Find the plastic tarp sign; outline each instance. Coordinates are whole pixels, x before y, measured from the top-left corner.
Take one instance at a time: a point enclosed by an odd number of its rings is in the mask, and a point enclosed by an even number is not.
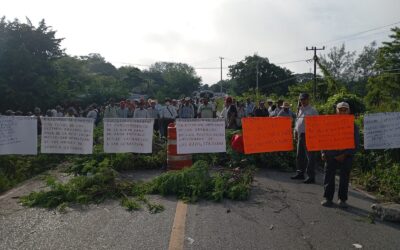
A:
[[[14,154],[23,155],[37,155],[37,117],[9,116],[0,116],[0,155]]]
[[[390,113],[384,113],[366,114],[364,117],[364,149],[385,149],[400,148],[400,112],[392,112]]]
[[[138,153],[152,153],[152,147],[153,131],[154,119],[146,118],[135,118],[131,119],[123,118],[107,118],[103,120],[104,122],[104,152],[109,153],[125,153],[129,152]]]
[[[42,124],[41,147],[41,152],[44,153],[73,154],[92,154],[93,148],[93,133],[94,123],[93,119],[89,118],[61,117],[42,117],[41,120]]]
[[[309,116],[305,117],[305,126],[306,146],[308,151],[331,150],[352,149],[355,147],[354,136],[354,115],[319,115],[317,116]]]
[[[259,153],[266,152],[289,151],[293,151],[292,123],[292,119],[289,117],[253,117],[249,118],[243,118],[242,121],[244,148],[245,154]]]

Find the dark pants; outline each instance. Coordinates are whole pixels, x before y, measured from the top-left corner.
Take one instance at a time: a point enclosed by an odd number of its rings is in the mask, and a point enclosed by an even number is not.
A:
[[[340,170],[340,177],[338,194],[338,198],[343,201],[346,201],[348,198],[348,190],[349,180],[352,163],[353,157],[345,158],[345,161],[341,163],[333,159],[327,159],[325,166],[324,190],[324,197],[328,200],[333,200],[335,189],[335,179],[336,169],[339,168]]]
[[[305,135],[306,134],[302,133],[298,136],[297,146],[297,150],[296,163],[297,171],[300,175],[301,174],[307,173],[308,177],[311,178],[315,178],[315,157],[316,153],[314,152],[307,151],[306,146],[306,140]]]
[[[167,137],[168,135],[168,126],[169,124],[174,122],[176,120],[167,118],[161,118],[160,120],[159,118],[160,124],[160,133],[162,137]]]

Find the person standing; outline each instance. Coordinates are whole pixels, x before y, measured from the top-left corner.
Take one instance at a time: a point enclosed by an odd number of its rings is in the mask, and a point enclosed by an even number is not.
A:
[[[117,108],[114,103],[114,99],[111,98],[109,101],[109,104],[105,107],[104,114],[104,118],[117,118],[118,116],[117,112]]]
[[[254,116],[254,112],[253,114],[255,108],[255,104],[253,102],[252,103],[250,98],[247,98],[246,103],[246,110],[245,108],[246,113],[246,117],[249,117]]]
[[[259,106],[254,109],[253,113],[255,117],[267,117],[269,116],[269,112],[267,108],[266,109],[264,101],[260,100],[262,101],[259,101]]]
[[[153,127],[155,132],[157,133],[159,130],[159,112],[156,108],[156,101],[154,100],[150,100],[150,106],[147,110],[149,119],[150,118],[153,118],[154,120],[154,127]]]
[[[133,119],[134,118],[149,118],[148,113],[146,108],[145,110],[145,103],[144,99],[141,99],[139,103],[138,109],[137,107],[134,111]]]
[[[214,111],[213,106],[212,104],[208,102],[208,97],[206,97],[203,99],[203,103],[199,106],[198,111],[198,118],[214,118]]]
[[[325,160],[324,195],[324,199],[321,203],[321,205],[326,206],[332,206],[333,204],[332,200],[333,200],[335,189],[335,178],[336,170],[340,168],[340,177],[338,193],[339,202],[339,206],[343,208],[347,208],[348,190],[349,181],[350,173],[354,156],[359,144],[359,128],[354,124],[354,142],[355,148],[351,149],[322,151],[321,157],[324,162]],[[346,102],[341,102],[336,105],[336,113],[342,115],[346,115],[350,114],[350,105]]]
[[[284,102],[279,113],[278,112],[277,117],[290,117],[295,120],[296,116],[290,109],[290,104],[288,102]]]
[[[118,118],[127,118],[128,116],[128,109],[126,105],[125,101],[120,101],[120,106],[117,110],[117,114]]]
[[[234,106],[232,97],[227,97],[225,100],[225,106],[221,114],[221,118],[225,118],[225,122],[227,130],[228,129],[237,129],[236,119],[238,115],[237,109],[235,105]]]
[[[305,176],[304,174],[307,173],[308,178],[303,182],[307,184],[315,183],[315,153],[307,150],[306,146],[305,123],[305,117],[309,116],[318,115],[318,111],[310,105],[309,95],[306,93],[301,93],[299,96],[299,107],[298,114],[296,119],[295,128],[295,137],[297,140],[297,146],[296,165],[297,171],[296,175],[292,176],[291,179],[297,179],[304,180]]]
[[[180,107],[179,110],[179,118],[194,118],[194,108],[190,102],[190,98],[189,97],[185,97],[183,103]]]
[[[174,122],[177,115],[175,107],[171,105],[171,100],[168,98],[166,98],[165,101],[165,106],[161,109],[160,116],[160,133],[161,137],[165,137],[167,136],[168,124],[172,123]]]

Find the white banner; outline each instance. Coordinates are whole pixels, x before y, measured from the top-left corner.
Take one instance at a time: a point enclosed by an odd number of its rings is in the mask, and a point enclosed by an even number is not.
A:
[[[364,149],[383,149],[400,148],[400,112],[393,112],[391,113],[382,113],[366,114],[364,117]]]
[[[110,118],[108,119],[104,119],[104,152],[109,153],[124,153],[128,152],[141,153],[152,153],[152,143],[153,131],[154,119],[142,118],[124,118],[121,119],[117,118]]]
[[[13,116],[0,116],[0,155],[12,154],[35,155],[37,154],[37,118],[33,117]]]
[[[225,127],[225,119],[204,118],[206,119],[176,119],[177,139],[177,153],[180,154],[201,153],[205,153],[226,152]]]
[[[54,117],[42,117],[41,120],[42,124],[41,147],[41,153],[48,153],[71,154],[92,154],[93,148],[93,119],[89,118],[61,117],[60,118]]]

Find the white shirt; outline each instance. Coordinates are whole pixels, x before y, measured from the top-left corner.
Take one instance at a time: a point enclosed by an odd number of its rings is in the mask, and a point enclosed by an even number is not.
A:
[[[162,118],[166,118],[175,119],[177,117],[177,113],[175,107],[171,105],[167,105],[169,106],[164,106],[160,113],[160,117]]]
[[[154,109],[151,107],[147,109],[148,114],[148,118],[152,118],[157,119],[159,118],[159,112],[155,107]]]
[[[296,118],[295,131],[297,131],[298,134],[305,133],[305,119],[303,119],[307,116],[318,115],[318,111],[309,105],[305,106],[307,107],[300,107],[299,114],[298,112],[298,117]]]
[[[138,108],[136,109],[135,109],[134,113],[133,118],[149,118],[148,115],[148,113],[146,109],[142,109]]]

